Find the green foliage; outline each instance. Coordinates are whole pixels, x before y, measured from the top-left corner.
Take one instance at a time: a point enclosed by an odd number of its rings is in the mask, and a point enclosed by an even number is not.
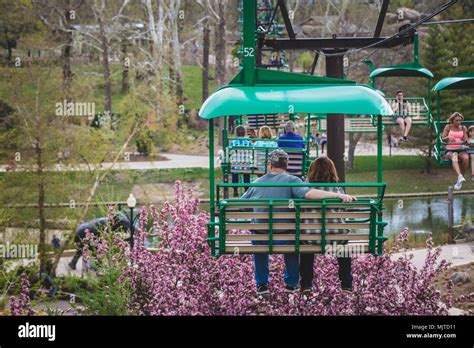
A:
[[[383,171],[397,170],[418,169],[423,168],[424,164],[423,159],[419,157],[415,156],[394,156],[390,157],[386,156],[383,159]],[[373,172],[377,172],[377,164],[376,157],[372,156],[356,156],[354,159],[354,170],[349,171],[352,173]]]
[[[305,73],[309,73],[311,69],[312,63],[314,59],[313,55],[310,52],[306,51],[300,55],[297,60],[298,65],[302,67],[304,72]]]
[[[470,23],[450,23],[452,24],[436,25],[430,26],[423,49],[423,64],[433,72],[437,81],[443,78],[472,71],[474,64],[474,47],[472,44],[472,38],[474,35],[474,26]],[[472,119],[471,111],[474,109],[474,98],[470,98],[461,90],[441,91],[441,109],[442,119],[445,119],[455,111],[461,112],[468,119]],[[474,14],[473,6],[468,4],[470,2],[460,2],[450,8],[447,12],[443,14],[441,19],[446,20],[451,20],[467,18],[472,18]]]
[[[137,151],[141,154],[146,156],[150,156],[154,151],[154,147],[153,136],[152,132],[148,129],[144,129],[138,134],[136,142]]]
[[[7,265],[7,261],[0,258],[0,308],[2,308],[6,303],[12,295],[16,295],[20,292],[21,288],[20,281],[21,274],[26,273],[31,286],[31,290],[39,289],[40,285],[38,274],[38,270],[39,270],[37,262],[32,262],[26,265],[21,265],[6,272],[3,267]]]
[[[185,102],[184,102],[186,109],[199,109],[201,105],[202,95],[202,69],[198,66],[185,65],[182,67],[183,71],[183,89],[185,97]],[[209,67],[209,92],[212,93],[218,88],[216,81],[212,76],[216,73],[214,68]]]
[[[123,290],[126,288],[120,278],[122,268],[112,268],[108,269],[104,268],[102,273],[99,276],[88,279],[87,283],[79,282],[72,284],[74,292],[78,298],[78,302],[85,307],[84,315],[110,315],[112,316],[127,315],[128,294]]]
[[[41,30],[42,28],[41,22],[34,15],[32,10],[33,6],[31,0],[18,0],[14,1],[8,0],[0,0],[0,26],[0,31],[3,35],[0,35],[0,46],[6,49],[12,49],[17,47],[19,39],[29,34],[33,34]]]
[[[410,8],[414,8],[414,1],[412,0],[394,0],[392,1],[391,2],[391,7],[393,10],[394,11],[399,8],[402,7]]]

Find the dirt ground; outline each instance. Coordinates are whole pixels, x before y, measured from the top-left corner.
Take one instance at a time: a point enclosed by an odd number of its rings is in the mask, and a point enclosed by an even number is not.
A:
[[[438,277],[438,278],[435,282],[435,286],[442,294],[444,302],[447,291],[447,282],[453,273],[458,272],[466,272],[469,274],[471,281],[464,284],[459,283],[454,285],[452,291],[455,298],[461,295],[467,295],[474,292],[474,262],[469,264],[455,267],[449,269]],[[474,301],[466,301],[455,304],[455,307],[465,310],[474,310]]]

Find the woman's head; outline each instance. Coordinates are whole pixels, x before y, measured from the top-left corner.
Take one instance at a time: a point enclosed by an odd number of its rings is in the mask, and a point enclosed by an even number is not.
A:
[[[239,137],[245,137],[246,133],[245,127],[243,126],[240,126],[236,127],[236,136]]]
[[[462,114],[458,112],[454,112],[448,119],[448,122],[451,124],[461,124],[464,119],[463,115]]]
[[[313,161],[310,166],[308,173],[308,182],[339,182],[339,180],[335,166],[332,160],[327,157],[323,156]]]
[[[267,126],[264,126],[260,128],[259,133],[259,138],[266,139],[271,139],[273,137],[272,134],[271,128]]]
[[[474,125],[471,125],[468,129],[468,133],[471,138],[474,138]]]

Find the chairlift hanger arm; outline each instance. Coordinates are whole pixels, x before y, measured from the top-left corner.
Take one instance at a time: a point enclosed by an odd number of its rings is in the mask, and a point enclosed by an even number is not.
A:
[[[314,75],[315,70],[319,57],[319,53],[318,51],[314,51],[315,54],[311,69],[311,75]]]
[[[390,40],[385,40],[388,38],[359,38],[355,37],[327,38],[309,38],[289,39],[285,38],[277,39],[267,39],[263,40],[264,45],[263,50],[303,50],[310,49],[314,50],[331,49],[341,49],[345,50],[349,49],[362,48],[371,45],[375,48],[390,48],[401,45],[413,43],[414,39],[414,35],[412,34],[407,36],[395,37]]]
[[[296,38],[289,15],[288,10],[285,3],[285,0],[278,0],[278,4],[282,14],[283,20],[284,20],[287,32],[290,39],[294,39]]]
[[[381,8],[376,26],[374,34],[374,38],[376,38],[380,37],[381,32],[384,22],[384,21],[390,0],[384,0]]]
[[[427,22],[440,13],[446,10],[457,2],[457,0],[451,0],[441,5],[434,11],[427,16],[410,25],[403,29],[398,33],[386,38],[320,38],[282,39],[271,39],[263,40],[263,45],[262,50],[269,48],[275,50],[286,50],[325,49],[337,48],[345,50],[355,49],[346,53],[354,53],[358,50],[372,48],[390,48],[401,45],[413,43],[417,26]],[[333,55],[344,55],[346,52],[336,53]]]

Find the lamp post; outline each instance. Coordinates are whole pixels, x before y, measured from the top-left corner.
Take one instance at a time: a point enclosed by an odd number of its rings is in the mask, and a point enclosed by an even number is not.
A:
[[[134,230],[133,215],[133,211],[135,207],[137,202],[135,196],[134,198],[133,194],[130,194],[127,200],[127,205],[130,209],[130,244],[131,248],[133,248],[134,242]]]

